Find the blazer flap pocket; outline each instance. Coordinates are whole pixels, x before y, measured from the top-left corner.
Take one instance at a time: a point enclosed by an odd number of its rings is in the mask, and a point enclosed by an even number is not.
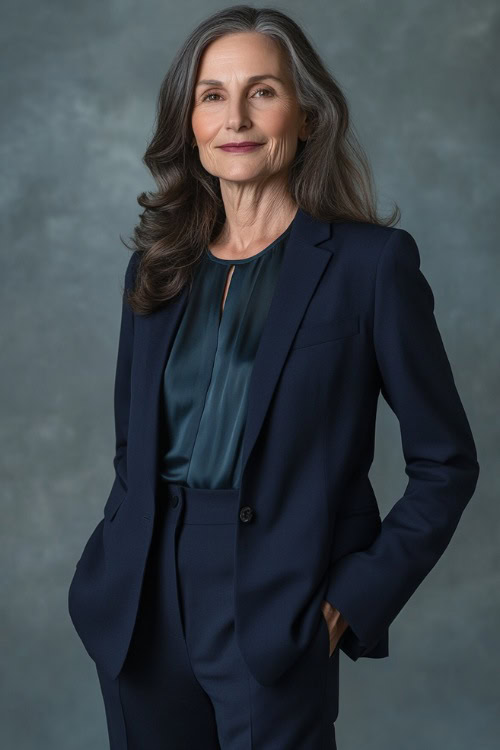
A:
[[[359,314],[347,316],[320,323],[306,323],[299,327],[292,348],[294,349],[321,343],[354,335],[359,333]]]

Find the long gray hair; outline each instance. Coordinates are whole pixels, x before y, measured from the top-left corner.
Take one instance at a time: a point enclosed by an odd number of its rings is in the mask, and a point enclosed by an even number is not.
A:
[[[301,28],[287,14],[275,9],[237,5],[218,11],[200,23],[187,38],[175,56],[162,82],[158,96],[154,132],[143,158],[156,183],[156,192],[142,192],[137,199],[143,210],[131,240],[140,257],[135,287],[127,296],[130,305],[137,314],[148,314],[178,294],[186,283],[190,283],[194,269],[206,246],[212,243],[221,232],[226,217],[218,178],[206,171],[200,161],[198,151],[192,148],[191,112],[199,61],[207,45],[225,35],[246,32],[262,33],[275,41],[284,52],[294,84],[299,105],[308,114],[310,135],[306,141],[298,140],[297,151],[288,173],[288,188],[294,203],[315,217],[329,221],[359,221],[387,226],[399,222],[400,212],[397,205],[389,219],[377,217],[375,193],[370,165],[350,123],[346,98]]]

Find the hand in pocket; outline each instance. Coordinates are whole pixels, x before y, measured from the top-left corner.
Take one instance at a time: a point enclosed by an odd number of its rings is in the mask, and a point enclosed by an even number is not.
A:
[[[323,600],[321,605],[322,611],[328,626],[330,637],[330,651],[329,656],[331,657],[341,637],[349,624],[338,610],[331,604],[327,601]]]

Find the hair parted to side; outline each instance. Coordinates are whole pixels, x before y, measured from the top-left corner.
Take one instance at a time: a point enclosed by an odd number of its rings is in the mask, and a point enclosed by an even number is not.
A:
[[[137,199],[143,211],[131,238],[133,245],[128,249],[138,250],[139,262],[134,289],[126,292],[129,304],[137,314],[149,314],[175,296],[191,281],[193,271],[206,247],[216,239],[224,225],[225,213],[218,179],[206,171],[192,145],[194,135],[191,125],[191,111],[199,60],[208,44],[228,34],[254,32],[265,34],[281,46],[289,66],[299,105],[309,115],[310,133],[307,141],[298,141],[297,151],[289,172],[288,188],[293,199],[302,209],[317,218],[329,221],[357,221],[389,226],[398,222],[401,214],[397,205],[389,219],[378,218],[371,167],[351,125],[346,97],[301,28],[286,14],[276,9],[236,5],[221,10],[205,19],[192,31],[176,54],[162,82],[157,101],[154,132],[143,158],[156,183],[156,192],[142,192]]]

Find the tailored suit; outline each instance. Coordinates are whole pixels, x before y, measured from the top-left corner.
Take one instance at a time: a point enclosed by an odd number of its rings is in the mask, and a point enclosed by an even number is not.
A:
[[[359,222],[320,221],[299,208],[290,236],[254,362],[249,391],[234,551],[235,632],[240,651],[252,675],[263,685],[273,685],[307,649],[318,628],[323,598],[339,609],[350,624],[337,646],[352,659],[388,657],[389,626],[444,552],[475,489],[479,472],[475,444],[434,315],[434,294],[421,270],[418,246],[409,231]],[[186,286],[175,298],[147,317],[134,314],[123,296],[114,396],[116,447],[114,461],[115,477],[100,520],[83,549],[70,585],[68,602],[71,619],[89,655],[111,680],[118,676],[126,658],[136,620],[157,508],[160,401],[163,372],[189,292]],[[368,473],[373,460],[376,411],[380,392],[398,418],[408,481],[405,491],[382,521]],[[126,269],[125,288],[132,288],[140,254],[134,252]]]

